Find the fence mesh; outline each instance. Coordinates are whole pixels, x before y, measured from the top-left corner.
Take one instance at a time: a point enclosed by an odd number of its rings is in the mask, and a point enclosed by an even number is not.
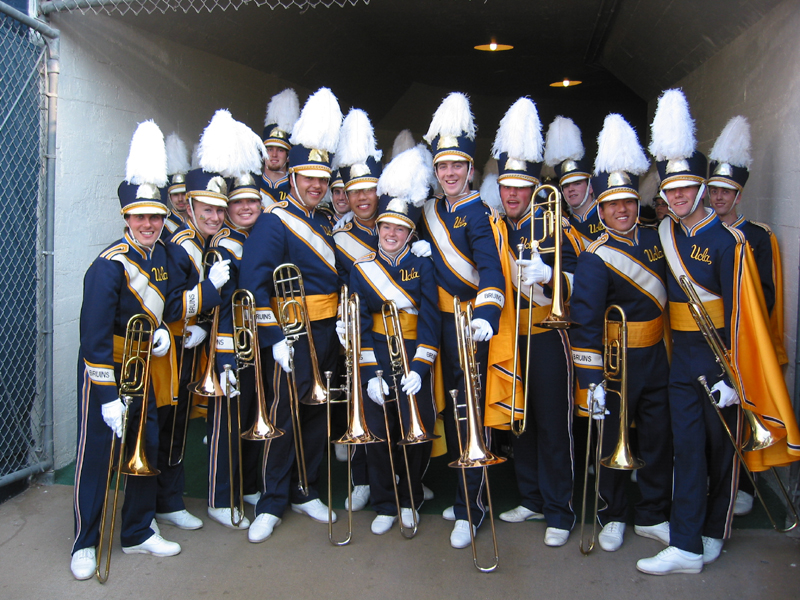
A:
[[[215,10],[237,10],[245,6],[267,7],[273,10],[280,8],[288,9],[293,7],[303,10],[310,8],[323,8],[353,6],[360,4],[369,4],[369,0],[56,0],[41,3],[42,12],[47,13],[61,11],[78,11],[82,13],[125,14],[137,15],[143,12],[147,14],[158,12],[165,14],[169,12],[211,12]]]
[[[45,441],[43,437],[45,409],[44,390],[44,269],[43,254],[44,176],[45,132],[44,45],[28,27],[5,15],[0,15],[0,156],[0,321],[0,477],[18,472],[43,460]]]

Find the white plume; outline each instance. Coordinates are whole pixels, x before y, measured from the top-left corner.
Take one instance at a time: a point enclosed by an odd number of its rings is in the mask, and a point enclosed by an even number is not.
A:
[[[648,203],[657,196],[660,188],[660,181],[657,170],[654,165],[647,173],[644,178],[640,181],[639,188],[639,193],[642,201]]]
[[[496,158],[489,158],[484,166],[484,176],[489,176],[487,175],[492,174],[499,175],[499,166]]]
[[[378,196],[387,195],[410,202],[417,207],[422,206],[430,194],[430,188],[435,181],[433,170],[433,156],[424,145],[420,144],[401,153],[384,168],[378,182],[377,191]]]
[[[290,141],[290,144],[323,150],[331,153],[335,152],[338,144],[340,128],[342,123],[342,114],[337,100],[329,88],[323,87],[308,98],[297,122],[295,123]]]
[[[198,142],[194,144],[191,157],[191,169],[196,169],[200,167],[199,162],[199,150],[200,144]]]
[[[612,113],[605,118],[603,128],[598,137],[598,149],[595,164],[595,175],[621,170],[634,175],[640,175],[648,170],[649,162],[644,153],[635,132],[628,122],[620,114]]]
[[[182,139],[173,131],[166,139],[167,171],[168,175],[181,174],[187,173],[191,167],[189,160],[188,150]]]
[[[339,167],[343,166],[347,167],[357,164],[365,164],[368,157],[372,157],[378,162],[382,156],[382,152],[376,148],[376,142],[373,127],[366,113],[360,109],[351,109],[343,121],[339,135],[339,142],[336,151],[336,162]]]
[[[152,184],[158,187],[164,187],[167,183],[167,159],[164,138],[162,132],[153,120],[148,120],[139,124],[132,137],[126,164],[126,181],[133,185]]]
[[[585,150],[582,142],[580,130],[571,119],[560,116],[557,116],[550,125],[547,132],[544,156],[544,160],[547,165],[554,166],[568,159],[579,160],[584,156]]]
[[[412,132],[408,129],[403,129],[396,137],[393,144],[391,158],[393,159],[406,150],[414,147],[415,143]]]
[[[659,99],[651,128],[651,140],[649,151],[657,161],[688,158],[694,153],[696,145],[695,134],[695,124],[690,114],[688,102],[682,91],[678,89],[671,89],[664,92]]]
[[[434,113],[428,132],[423,139],[430,145],[436,136],[454,136],[465,135],[471,140],[475,139],[476,130],[468,99],[463,93],[453,92],[446,97]]]
[[[749,169],[752,163],[750,151],[751,147],[749,122],[742,116],[737,116],[730,119],[717,139],[710,153],[709,158],[714,161],[727,163],[737,167]]]
[[[264,126],[272,124],[276,124],[279,129],[290,133],[299,117],[300,113],[298,97],[294,89],[288,88],[272,97],[268,104],[264,122]]]
[[[542,162],[543,158],[542,152],[543,148],[542,127],[535,104],[530,98],[522,97],[517,100],[508,110],[500,122],[491,153],[494,158],[499,158],[500,153],[504,152],[514,159],[537,163]]]
[[[498,175],[495,173],[486,173],[483,183],[480,189],[480,195],[482,200],[487,206],[496,210],[502,215],[505,215],[505,212],[500,195],[498,181]]]
[[[263,162],[267,157],[266,148],[261,139],[252,129],[242,122],[235,121],[237,138],[236,149],[236,153],[232,156],[232,161],[227,170],[232,177],[240,177],[248,173],[261,174]]]
[[[218,173],[225,177],[231,177],[238,174],[237,170],[246,160],[246,153],[241,143],[240,124],[232,118],[231,113],[226,109],[217,110],[201,136],[198,154],[200,167],[207,172]]]

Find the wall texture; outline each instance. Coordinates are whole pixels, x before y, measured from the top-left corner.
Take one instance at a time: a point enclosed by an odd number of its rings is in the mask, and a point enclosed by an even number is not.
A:
[[[798,302],[798,259],[800,248],[800,205],[798,198],[800,187],[800,165],[797,160],[800,143],[800,70],[800,13],[794,0],[783,3],[677,85],[686,92],[697,127],[698,149],[707,154],[726,123],[732,116],[745,115],[751,124],[753,163],[740,205],[740,212],[747,218],[766,223],[775,233],[780,243],[784,281],[785,329],[784,343],[789,354],[789,367],[786,373],[790,394],[793,389],[795,374],[795,356]],[[651,118],[655,107],[654,100],[650,106]]]
[[[229,108],[235,118],[246,123],[260,134],[266,105],[271,95],[289,86],[286,82],[228,61],[145,34],[106,17],[55,15],[52,23],[62,31],[62,57],[59,93],[55,239],[54,374],[55,467],[60,467],[74,460],[76,415],[76,365],[79,340],[78,323],[82,298],[82,278],[91,261],[123,232],[124,222],[120,216],[116,190],[125,173],[125,165],[130,139],[138,123],[153,118],[166,135],[176,130],[190,149],[217,108]],[[298,88],[298,94],[304,99],[308,92]]]

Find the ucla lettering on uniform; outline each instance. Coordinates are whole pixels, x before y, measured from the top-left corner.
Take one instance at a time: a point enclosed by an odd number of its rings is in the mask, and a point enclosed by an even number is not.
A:
[[[656,245],[652,250],[648,249],[643,249],[650,262],[653,262],[660,259],[664,257],[664,254]]]
[[[323,231],[324,231],[327,236],[332,236],[332,231],[329,227],[325,226],[322,226]]]
[[[419,278],[419,273],[414,267],[409,270],[405,269],[400,269],[401,280],[404,282],[411,281],[411,280]]]
[[[705,248],[701,251],[700,247],[696,245],[692,245],[692,250],[690,255],[692,259],[709,264],[710,266],[712,263],[709,254],[709,249]]]
[[[527,237],[523,236],[521,237],[520,238],[520,245],[522,245],[524,249],[531,250],[532,246],[531,242]]]
[[[168,280],[168,274],[164,266],[161,266],[157,268],[155,267],[151,268],[151,271],[155,280],[159,282]]]
[[[596,234],[601,232],[605,230],[605,228],[602,224],[598,223],[596,224],[591,224],[589,225],[589,229],[591,234]]]
[[[461,216],[457,216],[453,227],[455,228],[459,228],[466,227],[467,223],[467,221],[463,218]]]

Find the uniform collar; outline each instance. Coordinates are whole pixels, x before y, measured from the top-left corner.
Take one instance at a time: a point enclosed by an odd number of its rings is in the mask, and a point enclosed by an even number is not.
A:
[[[147,260],[151,257],[153,248],[147,248],[141,245],[130,232],[130,230],[126,227],[124,238],[132,249],[136,251],[143,259]]]
[[[739,215],[737,219],[731,226],[731,227],[736,228],[740,228],[746,221],[746,220],[743,215]]]
[[[628,238],[624,236],[619,235],[615,233],[606,227],[605,231],[609,236],[612,239],[620,243],[628,245],[632,247],[639,245],[639,226],[637,223],[634,227],[634,232],[633,239]]]
[[[453,212],[475,201],[476,200],[480,200],[480,195],[479,191],[472,191],[462,198],[452,203],[443,195],[444,202],[448,212]]]
[[[410,248],[408,242],[405,247],[393,258],[387,254],[378,246],[377,254],[382,260],[392,266],[396,266],[400,264],[405,257],[410,253]]]
[[[252,228],[240,228],[227,218],[226,217],[223,227],[227,227],[232,231],[234,231],[242,235],[247,238],[251,229]]]
[[[357,227],[370,235],[377,236],[377,228],[370,228],[366,226],[361,224],[358,219],[354,217],[352,222],[354,227]]]
[[[591,216],[597,212],[597,207],[598,203],[596,197],[591,203],[588,210],[586,212],[582,217],[574,212],[570,212],[571,218],[580,223],[586,222]]]
[[[295,207],[308,217],[313,217],[314,211],[307,208],[301,201],[297,199],[290,193],[286,198],[290,205]]]
[[[703,232],[717,224],[721,223],[720,219],[712,209],[703,206],[703,210],[705,210],[706,214],[697,224],[690,228],[686,227],[682,220],[678,219],[677,220],[687,237],[693,237]]]

